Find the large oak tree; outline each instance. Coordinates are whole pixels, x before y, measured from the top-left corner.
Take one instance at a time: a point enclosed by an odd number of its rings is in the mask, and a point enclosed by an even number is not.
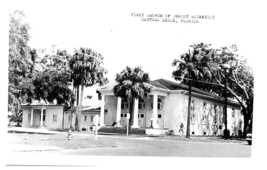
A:
[[[202,43],[190,46],[193,50],[198,52],[193,62],[195,68],[202,80],[209,83],[194,81],[195,82],[193,86],[199,88],[208,92],[216,94],[225,97],[224,90],[224,84],[227,78],[227,92],[226,94],[228,98],[234,99],[239,102],[244,116],[244,138],[247,132],[252,132],[253,107],[254,89],[254,77],[252,69],[248,66],[246,58],[245,59],[237,53],[237,46],[233,45],[229,47],[224,47],[217,49],[212,48],[210,44],[209,45]],[[173,72],[173,75],[179,77],[183,77],[184,73],[182,70],[184,64],[188,63],[188,61],[183,61],[178,65],[177,70]],[[230,67],[225,78],[223,67],[221,66],[227,63]],[[184,83],[187,84],[187,82]]]

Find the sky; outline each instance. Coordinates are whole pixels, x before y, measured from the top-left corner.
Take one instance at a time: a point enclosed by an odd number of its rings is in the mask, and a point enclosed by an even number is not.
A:
[[[215,48],[236,44],[239,50],[239,55],[244,56],[253,69],[255,74],[255,98],[254,111],[256,114],[261,113],[261,116],[256,116],[253,121],[266,120],[266,116],[264,106],[266,105],[264,97],[266,92],[265,81],[266,54],[264,53],[266,36],[266,10],[263,1],[215,1],[177,1],[114,1],[90,1],[80,0],[76,1],[60,0],[40,0],[36,1],[30,0],[8,0],[7,7],[0,5],[6,9],[0,10],[6,18],[6,30],[1,32],[1,37],[3,32],[7,33],[1,40],[4,40],[4,46],[0,50],[4,50],[7,54],[8,45],[8,12],[16,9],[23,10],[26,15],[26,19],[31,28],[30,32],[31,38],[29,45],[38,49],[49,48],[52,44],[66,49],[71,53],[74,48],[87,47],[92,49],[100,53],[104,56],[104,66],[108,71],[107,78],[111,81],[115,80],[115,75],[120,72],[127,66],[141,66],[145,72],[149,73],[151,80],[162,78],[174,81],[170,75],[174,69],[170,63],[181,54],[187,51],[190,45],[203,42],[211,45]],[[130,17],[132,13],[156,14],[199,15],[215,15],[215,20],[201,20],[199,24],[193,23],[183,23],[141,22],[139,17]],[[262,123],[255,123],[253,135],[262,137]],[[95,91],[95,87],[86,90],[87,94],[92,95]],[[260,142],[266,140],[256,140],[255,145],[253,143],[253,149],[257,146],[261,146]],[[252,168],[251,164],[247,162],[248,168]],[[235,161],[233,165],[241,165]],[[220,168],[217,163],[216,168]]]
[[[141,66],[145,72],[148,72],[151,80],[163,78],[174,81],[170,74],[175,68],[171,66],[172,61],[188,50],[190,45],[203,42],[211,45],[215,48],[236,44],[239,50],[239,54],[249,59],[249,64],[253,65],[253,61],[248,46],[248,42],[243,40],[250,38],[247,32],[250,28],[247,20],[254,17],[248,13],[246,8],[240,8],[235,12],[240,3],[233,4],[223,3],[211,4],[211,1],[205,5],[201,2],[186,2],[170,2],[168,3],[161,1],[142,3],[135,3],[120,1],[77,1],[47,1],[39,1],[37,2],[31,1],[31,3],[23,3],[14,5],[11,9],[22,9],[26,15],[26,21],[31,26],[30,33],[31,37],[29,45],[38,49],[49,48],[54,45],[67,50],[68,52],[72,53],[74,48],[87,47],[92,49],[100,53],[104,56],[104,66],[108,71],[107,76],[110,82],[114,81],[116,73],[120,72],[127,66],[133,67],[137,66]],[[141,21],[141,17],[132,17],[133,13],[155,14],[186,15],[215,15],[215,20],[199,20],[199,23],[179,23],[147,22]],[[86,89],[87,93],[91,94],[95,92],[95,88]]]

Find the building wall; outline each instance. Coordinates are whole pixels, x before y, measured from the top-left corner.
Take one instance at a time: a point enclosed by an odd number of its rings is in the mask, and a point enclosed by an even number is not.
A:
[[[138,109],[138,113],[139,115],[138,120],[138,124],[140,128],[150,127],[151,123],[151,119],[153,116],[153,110],[151,107],[151,103],[153,102],[153,98],[149,98],[151,97],[144,99],[145,103],[145,109]],[[105,125],[112,125],[112,123],[116,121],[117,107],[117,97],[113,96],[105,96],[105,108],[108,112],[109,113],[105,113],[104,121]],[[126,128],[127,122],[126,114],[129,113],[129,108],[127,109],[121,109],[121,115],[120,120],[121,118],[121,125]],[[161,118],[158,118],[158,123],[161,128],[163,128],[163,118],[164,120],[163,113],[164,113],[163,110],[158,109],[158,114],[162,114]],[[164,100],[165,99],[161,98],[163,102],[163,106],[164,104]],[[133,111],[134,113],[134,108]],[[143,117],[140,116],[142,115]]]
[[[46,126],[51,129],[62,129],[63,113],[63,106],[59,106],[55,107],[57,106],[52,107],[54,106],[50,106],[46,108],[48,109],[47,110],[46,113],[47,111],[46,115],[47,113],[46,120]],[[56,115],[57,117],[56,121],[53,121],[53,115]]]
[[[192,96],[192,100],[194,104],[192,104],[191,112],[190,135],[193,131],[195,135],[204,135],[205,132],[207,136],[208,135],[213,135],[215,131],[217,135],[218,134],[222,134],[224,127],[224,121],[223,123],[224,114],[223,110],[224,104]],[[164,113],[165,111],[164,120],[164,127],[174,130],[174,134],[179,134],[179,131],[181,123],[185,124],[183,130],[185,135],[186,133],[187,122],[188,106],[188,95],[183,95],[180,93],[178,94],[172,93],[166,98],[165,102]],[[243,118],[240,113],[240,109],[236,107],[228,105],[227,114],[227,118],[228,122],[227,126],[230,131],[230,134],[235,133],[233,134],[238,135],[238,130],[242,130],[242,127],[237,125],[239,124],[235,122],[243,122]],[[219,126],[221,126],[223,130],[219,130]]]
[[[224,116],[223,108],[225,104],[214,101],[197,97],[192,96],[192,101],[194,101],[192,105],[191,113],[190,134],[194,133],[194,135],[204,135],[204,133],[207,135],[214,135],[214,133],[222,135],[224,127],[225,126],[223,120]],[[162,118],[158,118],[158,122],[159,128],[168,128],[169,130],[173,130],[175,135],[180,134],[179,131],[182,122],[184,126],[183,130],[186,135],[187,124],[188,108],[188,95],[185,95],[180,92],[170,93],[167,97],[159,96],[163,103],[163,108],[158,110],[158,115],[160,114]],[[240,108],[232,105],[228,105],[227,113],[228,129],[230,130],[230,134],[238,135],[238,131],[243,129],[243,121],[243,117],[240,112]],[[145,109],[139,109],[138,112],[139,115],[138,120],[138,124],[141,128],[146,127],[150,127],[151,123],[151,119],[153,116],[153,109],[151,108],[151,104],[153,100],[152,94],[151,96],[145,99]],[[105,109],[109,111],[105,115],[104,121],[105,125],[111,125],[116,120],[117,108],[117,98],[114,96],[105,96]],[[121,113],[124,117],[121,117],[121,124],[124,128],[126,125],[126,114],[129,113],[129,108],[127,109],[121,109]],[[144,117],[141,118],[142,113]],[[219,128],[221,125],[221,131]]]
[[[23,109],[23,114],[22,127],[30,127],[30,125],[31,119],[28,119],[28,115],[31,114],[31,109],[33,109],[33,126],[40,126],[40,120],[41,108],[42,108],[47,111],[46,112],[45,121],[43,121],[43,126],[48,128],[51,129],[60,129],[62,128],[63,110],[63,106],[24,106]],[[53,121],[53,115],[56,115],[56,121]]]
[[[28,119],[28,114],[31,114],[30,109],[29,107],[25,107],[23,108],[22,123],[22,127],[30,127],[30,125],[31,119]]]
[[[113,124],[116,120],[117,108],[117,97],[109,95],[107,96],[105,96],[105,105],[104,109],[108,111],[104,113],[104,124],[109,126]]]
[[[100,116],[100,112],[82,112],[81,119],[81,126],[83,127],[88,126],[86,127],[95,125],[95,117],[96,115]],[[71,118],[68,118],[71,116],[71,112],[70,111],[66,111],[68,112],[65,112],[64,119],[64,129],[69,129],[70,127],[71,121],[70,123]],[[75,125],[75,119],[76,114],[75,113],[72,120],[74,125]],[[100,119],[99,118],[98,123],[100,123]],[[85,116],[87,116],[86,120],[85,121]]]

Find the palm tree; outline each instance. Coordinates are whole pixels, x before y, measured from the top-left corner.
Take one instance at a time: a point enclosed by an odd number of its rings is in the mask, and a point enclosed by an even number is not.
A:
[[[116,74],[116,80],[118,84],[113,88],[113,89],[115,96],[120,97],[123,99],[127,99],[130,105],[129,107],[130,119],[130,125],[132,125],[133,115],[133,109],[134,99],[139,99],[139,98],[143,99],[146,98],[151,91],[152,87],[150,85],[146,84],[150,81],[149,74],[144,72],[141,68],[142,67],[136,67],[133,69],[127,66],[120,74]]]
[[[179,59],[174,59],[171,65],[176,67],[176,69],[172,74],[173,78],[181,83],[184,81],[188,84],[189,88],[188,110],[187,124],[187,128],[186,137],[190,139],[190,118],[191,104],[192,106],[191,99],[191,87],[193,83],[195,82],[190,80],[197,80],[201,79],[202,81],[203,77],[203,73],[202,73],[198,71],[198,67],[202,67],[197,63],[202,56],[207,54],[206,46],[202,42],[201,44],[189,46],[193,48],[194,49],[189,49],[187,53],[182,54]],[[207,76],[205,73],[204,75]]]
[[[77,107],[76,112],[78,116],[78,121],[77,128],[80,132],[81,130],[81,110],[83,99],[83,95],[84,87],[88,87],[92,86],[96,84],[100,85],[100,86],[105,84],[109,81],[104,76],[107,72],[103,66],[103,59],[104,59],[102,55],[94,51],[89,48],[78,48],[80,49],[75,49],[74,54],[71,58],[69,62],[69,64],[71,71],[71,77],[73,81],[73,85],[77,90],[76,89],[77,99]],[[80,87],[81,88],[81,92],[79,92]]]

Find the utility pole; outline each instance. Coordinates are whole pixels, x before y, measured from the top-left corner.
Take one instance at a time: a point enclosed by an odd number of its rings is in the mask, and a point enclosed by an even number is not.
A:
[[[189,77],[188,75],[189,79],[189,93],[188,108],[188,114],[187,123],[187,127],[186,138],[190,138],[190,121],[191,107],[191,80],[190,82],[191,75],[190,77],[191,72],[189,70]]]
[[[226,70],[229,69],[229,65],[227,64],[223,64],[225,65],[221,65],[222,69],[224,69],[225,83],[224,87],[225,103],[224,116],[225,114],[225,124],[224,135],[225,139],[228,139],[230,134],[229,130],[227,128],[227,79]]]

